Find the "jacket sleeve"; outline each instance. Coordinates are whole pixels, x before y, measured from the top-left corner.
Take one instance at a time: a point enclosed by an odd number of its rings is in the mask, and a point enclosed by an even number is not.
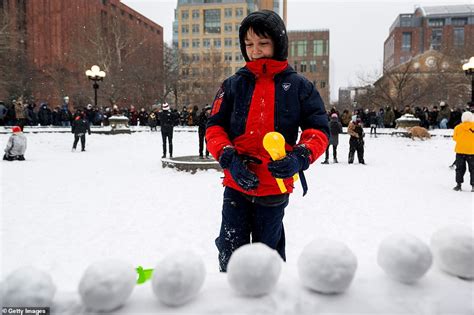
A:
[[[7,153],[12,149],[13,145],[13,138],[11,135],[10,138],[9,137],[5,150],[3,151]]]
[[[312,163],[325,152],[329,142],[329,129],[327,113],[321,97],[319,93],[311,82],[305,79],[302,87],[303,92],[300,97],[301,107],[301,115],[302,119],[300,125],[303,132],[302,133],[298,144],[304,144],[310,151],[310,163]]]
[[[229,138],[227,131],[229,127],[232,108],[231,96],[225,91],[231,91],[225,87],[229,83],[226,79],[217,93],[212,106],[210,117],[208,118],[205,137],[207,142],[207,149],[217,161],[218,161],[224,147],[232,144]]]

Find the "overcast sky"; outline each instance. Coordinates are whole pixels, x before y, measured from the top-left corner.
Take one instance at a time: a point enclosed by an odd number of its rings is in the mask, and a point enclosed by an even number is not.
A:
[[[404,13],[413,13],[416,5],[427,6],[439,5],[468,4],[473,0],[459,1],[452,0],[410,1],[394,1],[380,0],[376,1],[336,0],[329,1],[311,0],[288,0],[288,17],[287,26],[288,30],[301,30],[330,29],[330,72],[331,100],[336,100],[338,96],[338,89],[342,87],[360,84],[360,77],[373,76],[381,72],[383,57],[383,44],[389,33],[389,28],[399,14]],[[163,27],[165,41],[171,43],[172,35],[172,26],[177,0],[122,0],[122,2]]]

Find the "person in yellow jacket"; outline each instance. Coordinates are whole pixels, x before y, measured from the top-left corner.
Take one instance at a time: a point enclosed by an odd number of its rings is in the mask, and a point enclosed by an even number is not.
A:
[[[466,171],[466,163],[467,163],[470,175],[471,192],[474,192],[474,116],[471,112],[465,111],[462,115],[461,119],[462,123],[456,126],[454,130],[453,139],[456,143],[455,149],[456,155],[456,181],[457,185],[453,188],[456,191],[461,191],[461,185],[463,182],[464,175]]]

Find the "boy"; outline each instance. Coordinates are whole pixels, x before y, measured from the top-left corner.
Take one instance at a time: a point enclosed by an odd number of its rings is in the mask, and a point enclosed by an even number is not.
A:
[[[3,160],[12,161],[16,160],[21,161],[25,160],[24,156],[27,146],[27,140],[24,134],[23,134],[20,126],[13,126],[12,129],[12,134],[9,139],[6,147],[4,151],[5,152]]]
[[[236,74],[224,81],[214,100],[206,131],[206,138],[209,151],[222,166],[225,176],[223,182],[225,186],[220,234],[215,243],[219,251],[220,270],[225,273],[231,254],[241,246],[253,242],[261,242],[278,251],[282,259],[285,260],[285,236],[283,222],[284,210],[289,201],[289,194],[294,190],[293,175],[307,169],[325,150],[328,144],[328,119],[322,99],[312,83],[294,71],[288,64],[288,39],[285,26],[280,17],[272,11],[264,10],[251,13],[242,21],[239,31],[239,36],[241,51],[246,63]],[[265,134],[273,131],[280,132],[285,138],[286,157],[277,161],[272,161],[269,154],[264,148],[262,142]],[[282,194],[275,179],[283,177],[287,192]],[[300,126],[303,132],[297,145],[298,130]]]
[[[453,189],[456,191],[461,191],[461,187],[466,170],[466,163],[470,174],[470,178],[471,192],[474,192],[474,121],[473,114],[467,111],[462,114],[461,119],[462,123],[455,127],[453,135],[453,139],[456,143],[455,150],[456,154],[456,158],[455,162],[456,166],[456,185]]]

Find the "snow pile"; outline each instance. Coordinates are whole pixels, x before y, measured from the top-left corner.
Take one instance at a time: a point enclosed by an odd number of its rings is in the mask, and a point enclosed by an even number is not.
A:
[[[431,248],[435,257],[435,261],[440,268],[450,274],[463,278],[470,279],[474,278],[474,241],[473,232],[469,227],[462,225],[451,225],[443,228],[437,231],[432,235],[431,242]]]
[[[53,282],[51,276],[47,273],[30,266],[26,266],[17,269],[8,275],[2,283],[0,288],[2,306],[18,306],[41,307],[50,307],[56,291],[56,287]]]
[[[346,290],[349,286],[355,274],[357,267],[357,258],[349,248],[341,242],[329,239],[315,239],[304,248],[298,260],[298,271],[300,279],[304,286],[312,290],[322,293],[340,293]]]
[[[245,245],[237,249],[232,255],[228,264],[227,271],[228,281],[232,289],[244,296],[260,296],[270,293],[276,285],[280,275],[282,261],[278,253],[263,243],[254,243]]]
[[[389,276],[403,283],[414,283],[428,271],[432,264],[433,258],[430,250],[428,246],[416,237],[410,234],[392,234],[384,239],[380,244],[378,250],[378,264]]]
[[[98,261],[90,265],[86,270],[79,283],[79,293],[85,306],[94,311],[111,311],[120,307],[124,304],[131,294],[135,286],[136,280],[136,273],[134,268],[131,264],[117,260],[105,260]]]
[[[178,251],[170,254],[163,258],[154,269],[152,281],[152,289],[157,298],[164,304],[172,306],[179,306],[184,304],[191,300],[197,295],[203,284],[206,276],[206,271],[204,263],[201,257],[191,251]]]

